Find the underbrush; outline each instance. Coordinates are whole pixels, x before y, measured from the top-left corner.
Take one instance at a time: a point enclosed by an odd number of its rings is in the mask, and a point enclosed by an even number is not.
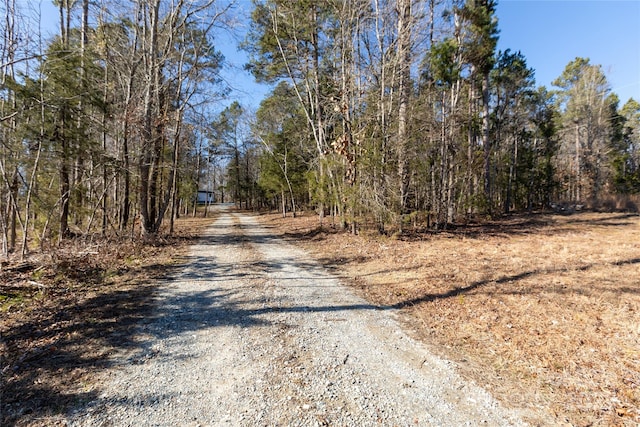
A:
[[[13,260],[5,262],[0,270],[0,366],[2,380],[0,402],[0,426],[34,426],[64,425],[64,417],[69,408],[81,402],[94,400],[98,397],[97,379],[101,371],[109,365],[110,357],[114,352],[133,351],[140,345],[135,334],[137,325],[152,313],[158,279],[171,275],[174,268],[182,261],[188,245],[196,241],[200,229],[210,223],[212,219],[185,219],[178,222],[175,235],[143,241],[123,239],[70,239],[49,250],[32,254],[25,261]]]

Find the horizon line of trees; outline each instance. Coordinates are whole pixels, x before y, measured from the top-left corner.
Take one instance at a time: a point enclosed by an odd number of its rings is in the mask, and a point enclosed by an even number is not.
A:
[[[596,206],[615,196],[640,193],[640,104],[631,98],[621,109],[601,67],[582,57],[570,62],[551,90],[535,86],[534,71],[520,52],[496,50],[499,33],[495,0],[332,0],[322,1],[254,0],[251,29],[244,45],[252,57],[247,67],[259,82],[271,83],[275,88],[260,105],[252,129],[259,153],[246,151],[247,161],[253,156],[254,172],[243,175],[261,190],[245,195],[255,205],[281,206],[284,213],[300,206],[316,209],[321,216],[331,214],[344,227],[374,226],[383,231],[390,227],[402,230],[409,221],[438,230],[454,222],[474,217],[545,208],[556,202]]]
[[[155,235],[165,223],[172,232],[174,218],[195,206],[195,196],[213,156],[207,148],[211,111],[226,95],[227,89],[220,75],[224,60],[215,43],[219,31],[232,28],[234,2],[211,0],[169,1],[161,0],[52,0],[58,12],[58,31],[50,40],[42,35],[42,21],[36,3],[12,0],[1,0],[2,40],[0,51],[0,229],[3,256],[18,251],[25,256],[33,245],[49,245],[77,235]]]
[[[273,90],[254,112],[233,101],[220,75],[225,60],[216,47],[216,35],[237,25],[234,0],[99,0],[52,0],[57,8],[58,34],[44,40],[40,19],[27,1],[0,0],[3,25],[0,52],[0,231],[3,255],[19,251],[24,257],[34,245],[49,245],[77,235],[155,235],[165,224],[171,232],[175,217],[196,212],[197,190],[216,191],[218,200],[233,201],[242,208],[278,208],[285,212],[311,208],[354,231],[361,227],[374,227],[383,232],[413,224],[437,230],[473,217],[544,208],[557,201],[595,205],[613,196],[637,194],[640,190],[640,104],[631,99],[621,107],[601,68],[583,57],[574,59],[554,83],[556,90],[535,86],[534,72],[519,51],[496,51],[499,32],[494,0],[254,0],[249,32],[242,46],[252,57],[247,67],[258,81],[272,85]]]

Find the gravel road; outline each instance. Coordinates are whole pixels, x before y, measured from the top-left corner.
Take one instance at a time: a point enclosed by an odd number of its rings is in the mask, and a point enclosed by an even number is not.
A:
[[[87,426],[399,426],[524,425],[515,415],[501,408],[488,393],[459,377],[450,363],[429,353],[426,347],[407,336],[396,323],[394,311],[380,309],[357,297],[303,251],[274,237],[250,215],[223,211],[198,245],[192,247],[188,262],[181,272],[161,286],[155,315],[139,328],[136,349],[114,355],[113,366],[105,376],[99,399],[73,411],[68,420],[70,425]]]

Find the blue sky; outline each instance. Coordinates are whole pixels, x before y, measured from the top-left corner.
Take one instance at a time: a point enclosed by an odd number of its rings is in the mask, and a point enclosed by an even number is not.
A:
[[[537,85],[552,88],[551,82],[560,76],[566,65],[577,57],[588,57],[593,65],[601,65],[614,92],[620,97],[620,108],[631,97],[640,102],[640,0],[498,0],[497,14],[499,21],[500,37],[497,49],[503,50],[522,51],[529,66],[535,70]],[[268,88],[255,85],[249,77],[236,67],[246,60],[244,53],[234,54],[230,43],[226,50],[234,71],[229,77],[232,83],[239,89],[238,96],[241,103],[257,103],[268,92]],[[245,5],[250,2],[243,0],[239,3]]]
[[[598,64],[602,66],[613,91],[620,96],[620,107],[631,97],[640,102],[640,0],[619,1],[615,0],[581,1],[541,0],[498,0],[497,13],[499,21],[500,37],[498,48],[504,50],[521,51],[526,58],[528,65],[536,70],[536,83],[551,88],[551,82],[560,75],[568,63],[577,57],[589,57],[593,65]]]
[[[223,73],[223,77],[225,81],[232,89],[233,93],[231,94],[232,100],[236,100],[245,107],[251,107],[257,109],[261,100],[267,96],[271,89],[268,85],[260,85],[256,83],[252,75],[243,69],[245,65],[249,60],[248,53],[237,48],[238,44],[244,40],[245,35],[248,30],[249,14],[252,6],[250,0],[240,0],[236,13],[244,16],[245,22],[240,24],[235,28],[234,33],[226,32],[222,32],[216,36],[216,48],[224,54],[225,58],[226,69]]]
[[[590,58],[592,64],[598,64],[602,66],[613,91],[619,95],[622,106],[631,96],[640,102],[640,0],[498,0],[497,12],[500,34],[498,49],[503,50],[521,51],[527,59],[528,66],[536,70],[536,83],[551,88],[551,82],[561,74],[567,64],[578,56]],[[243,36],[224,33],[220,35],[218,47],[225,55],[229,64],[224,76],[234,90],[232,97],[246,106],[257,106],[259,102],[269,91],[268,87],[256,85],[250,75],[241,69],[247,59],[245,52],[236,52],[236,43]],[[45,21],[52,20],[47,26],[55,31],[55,13],[50,0],[42,0]],[[251,4],[250,0],[239,0],[237,12],[247,12]]]

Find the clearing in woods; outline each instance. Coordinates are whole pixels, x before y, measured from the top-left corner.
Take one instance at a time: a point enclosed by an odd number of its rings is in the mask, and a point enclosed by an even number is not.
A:
[[[310,302],[291,301],[282,310],[282,285],[310,268],[313,276],[324,266],[366,299],[343,312],[371,316],[391,312],[410,334],[442,358],[455,361],[457,371],[486,389],[506,407],[533,424],[612,425],[638,425],[640,394],[640,217],[615,213],[583,213],[569,216],[546,215],[515,217],[494,223],[461,227],[437,234],[417,233],[396,238],[367,235],[354,236],[327,228],[319,231],[315,215],[283,219],[274,214],[259,217],[267,231],[251,225],[230,228],[239,231],[231,248],[243,248],[240,273],[232,278],[251,296],[251,302],[228,300],[236,309],[229,313],[250,313],[224,325],[239,330],[262,330],[261,316],[276,327],[269,342],[277,342],[276,353],[252,354],[257,366],[278,366],[289,370],[282,401],[264,399],[263,404],[292,410],[264,412],[262,421],[293,423],[291,415],[310,422],[349,421],[339,418],[345,407],[383,407],[388,403],[374,394],[356,397],[344,392],[347,376],[319,382],[307,381],[306,371],[344,375],[356,358],[321,359],[316,366],[308,355],[318,343],[310,338],[329,321],[338,331],[346,318],[340,310],[314,311]],[[105,383],[120,384],[113,374],[137,366],[157,369],[170,340],[224,314],[224,309],[202,319],[195,314],[174,318],[183,325],[170,331],[169,341],[157,341],[158,313],[163,313],[164,278],[182,276],[197,281],[205,279],[182,266],[189,261],[185,247],[202,241],[196,237],[212,219],[182,220],[180,237],[141,247],[125,243],[63,248],[53,257],[34,258],[31,263],[5,266],[0,272],[1,315],[2,425],[50,425],[64,422],[68,412],[80,402],[93,402],[93,406],[120,402],[111,415],[117,420],[126,399],[114,400]],[[302,262],[302,270],[287,271],[291,257],[268,261],[281,237],[307,249],[315,257]],[[470,388],[456,398],[477,409],[467,409],[468,419],[488,417],[482,398],[470,397]],[[276,392],[274,384],[282,381],[263,369],[261,392]],[[239,348],[259,348],[265,336],[248,335],[239,341]],[[225,272],[203,262],[199,266],[212,277],[224,277]],[[322,401],[297,398],[295,391],[310,394],[328,394]],[[167,402],[168,409],[180,401],[170,397],[146,401],[150,405]],[[96,412],[79,413],[75,421],[91,423]],[[316,317],[319,324],[296,327],[298,319]],[[227,352],[219,353],[240,368],[246,363]],[[352,384],[352,391],[380,381],[366,376],[365,382]],[[376,420],[391,422],[389,411],[378,412]],[[259,413],[246,413],[239,420],[259,419]],[[235,390],[253,405],[251,392]],[[233,414],[219,413],[220,420],[233,421]],[[289,344],[301,345],[307,350],[292,352]],[[353,411],[355,423],[368,413]],[[437,400],[430,420],[437,423]],[[399,395],[415,387],[408,381]],[[209,298],[212,308],[223,301]],[[254,322],[249,329],[241,326],[243,321]],[[216,243],[228,246],[220,235]]]
[[[97,399],[74,411],[69,421],[76,426],[119,425],[354,426],[394,425],[457,426],[466,424],[521,425],[516,415],[500,408],[487,393],[457,375],[448,363],[434,356],[422,345],[402,333],[389,310],[375,306],[356,296],[302,250],[276,237],[248,214],[222,212],[213,225],[207,228],[201,241],[192,247],[183,268],[159,288],[156,307],[151,316],[142,323],[136,337],[137,346],[114,356]]]
[[[403,307],[404,322],[413,335],[430,344],[436,353],[455,362],[461,372],[476,381],[507,405],[541,411],[554,417],[554,423],[576,425],[622,425],[637,426],[640,421],[640,218],[637,214],[584,212],[571,215],[549,215],[516,216],[490,223],[463,226],[439,233],[415,233],[396,238],[371,234],[355,236],[340,232],[319,232],[315,215],[294,219],[271,215],[264,219],[296,241],[300,241],[326,265],[330,265],[374,304]],[[546,423],[533,417],[529,419],[533,424]]]

